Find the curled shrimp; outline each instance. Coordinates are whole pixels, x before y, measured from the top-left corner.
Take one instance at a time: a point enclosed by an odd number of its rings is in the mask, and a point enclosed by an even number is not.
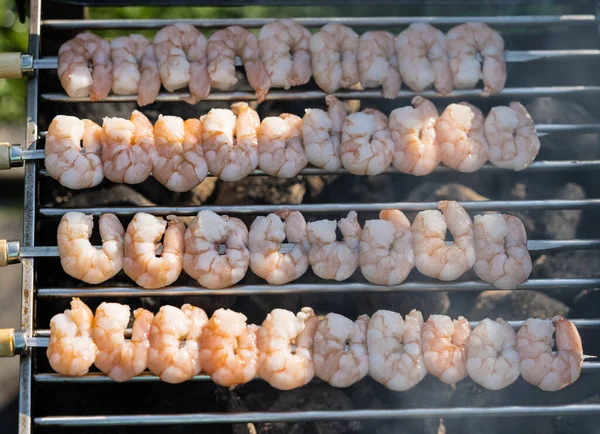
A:
[[[148,359],[148,368],[163,381],[174,384],[180,383],[192,378],[201,371],[200,352],[200,340],[204,326],[208,320],[206,313],[201,309],[185,303],[180,309],[170,305],[162,306],[153,319],[149,337],[150,345]]]
[[[110,44],[111,54],[111,58],[113,65],[113,78],[112,89],[114,94],[121,95],[133,95],[138,92],[141,75],[139,68],[139,64],[143,56],[146,49],[150,43],[147,38],[139,34],[132,34],[113,39]]]
[[[367,326],[370,318],[366,315],[362,315],[354,322],[344,316],[334,313],[330,313],[320,320],[314,338],[313,357],[314,371],[316,376],[334,387],[343,388],[351,386],[366,376],[369,371],[369,356],[367,348]]]
[[[283,87],[284,89],[305,84],[309,81],[312,75],[311,58],[309,47],[310,32],[304,26],[290,19],[278,19],[263,25],[258,35],[259,47],[262,61],[269,76],[272,87]]]
[[[303,386],[309,382],[314,377],[313,354],[313,341],[318,322],[317,318],[312,308],[305,307],[296,315],[289,311],[281,309],[275,309],[268,314],[258,332],[258,345],[260,357],[258,367],[258,375],[273,387],[282,390],[288,390]],[[295,343],[295,350],[291,348]]]
[[[202,369],[217,384],[228,387],[246,383],[252,380],[256,375],[259,354],[257,344],[258,326],[246,324],[246,316],[228,309],[218,309],[213,314],[211,318],[204,326],[200,340],[200,351],[199,356]]]
[[[359,39],[358,56],[358,67],[361,85],[365,88],[379,87],[381,84],[383,88],[383,97],[391,99],[396,98],[402,83],[401,77],[398,71],[398,61],[394,44],[394,37],[391,33],[383,31],[372,31],[362,34]]]
[[[130,340],[125,339],[124,334],[130,319],[130,307],[117,303],[109,303],[103,302],[97,307],[95,315],[95,323],[93,331],[93,338],[98,348],[98,352],[95,362],[96,367],[115,381],[124,382],[143,372],[147,366],[149,346],[149,332],[154,315],[150,312],[141,308],[135,310],[132,331],[132,336]]]
[[[98,350],[92,338],[92,332],[94,325],[94,316],[89,307],[79,299],[75,297],[70,302],[71,309],[67,309],[63,313],[53,316],[50,322],[50,338],[46,354],[52,369],[61,375],[72,376],[82,376],[86,374],[96,359]]]
[[[500,289],[513,289],[520,284],[526,281],[532,270],[532,262],[527,247],[527,237],[525,229],[520,219],[504,214],[494,213],[475,216],[474,223],[476,261],[474,265],[474,270],[478,277]]]
[[[531,318],[525,321],[517,333],[517,344],[520,360],[520,369],[523,379],[545,391],[557,391],[573,383],[579,378],[583,361],[583,351],[581,339],[576,327],[572,322],[558,314],[550,320],[535,319]],[[552,351],[554,344],[553,333],[556,332],[556,352]]]
[[[118,219],[114,214],[101,214],[99,221],[99,229],[102,242],[102,249],[96,249],[90,242],[93,226],[93,216],[77,212],[69,212],[64,214],[58,227],[57,236],[57,243],[62,266],[66,274],[90,284],[99,284],[113,277],[122,269],[123,261],[124,228]]]
[[[431,315],[423,326],[422,339],[422,346],[425,365],[429,373],[439,378],[447,384],[454,384],[467,377],[467,347],[471,331],[468,321],[460,315],[456,321],[445,315]]]
[[[190,104],[195,104],[202,100],[206,99],[210,95],[211,87],[211,83],[208,68],[208,59],[207,55],[208,49],[208,42],[206,38],[202,33],[198,33],[195,41],[191,46],[187,53],[190,64],[190,79],[189,83],[190,97],[184,99],[184,101]]]
[[[302,119],[294,114],[284,113],[276,117],[267,117],[263,119],[258,129],[259,168],[270,175],[288,178],[296,176],[308,163],[302,140]]]
[[[140,212],[136,214],[128,226],[125,236],[123,269],[127,275],[139,285],[148,289],[154,289],[168,286],[178,278],[181,272],[183,259],[185,225],[174,215],[168,215],[165,222],[163,218]],[[164,240],[160,257],[155,253],[164,234]]]
[[[162,28],[156,34],[154,40],[154,49],[155,55],[159,68],[159,73],[162,84],[169,92],[188,86],[191,76],[191,67],[188,57],[190,50],[197,40],[200,33],[196,28],[188,24],[173,24]]]
[[[248,249],[248,230],[242,221],[236,218],[225,216],[220,216],[211,211],[202,211],[192,220],[185,233],[185,244],[184,269],[188,275],[195,279],[204,287],[214,289],[219,289],[231,286],[238,282],[244,277],[249,265],[250,255]],[[218,248],[221,243],[226,244],[226,253],[220,256]]]
[[[423,328],[423,318],[421,312],[413,309],[403,320],[402,315],[388,310],[378,310],[371,318],[368,324],[367,335],[369,367],[369,373],[371,377],[391,390],[398,391],[404,391],[413,387],[421,381],[427,373],[421,343],[421,335]]]
[[[141,106],[149,105],[155,101],[160,91],[161,83],[158,64],[156,58],[154,50],[154,45],[150,44],[145,50],[139,62],[140,74],[137,103]]]
[[[101,140],[102,130],[100,126],[87,119],[82,120],[71,116],[58,115],[52,121],[47,132],[45,144],[45,166],[50,176],[69,189],[82,189],[96,186],[103,180],[104,176],[102,162],[100,157],[101,149]],[[82,148],[86,152],[81,154]]]

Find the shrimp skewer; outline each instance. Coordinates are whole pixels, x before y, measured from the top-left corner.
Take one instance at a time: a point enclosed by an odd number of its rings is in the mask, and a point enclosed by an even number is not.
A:
[[[391,33],[383,31],[374,31],[362,34],[359,39],[358,54],[358,67],[361,85],[365,88],[370,88],[383,85],[383,97],[390,99],[396,98],[401,86],[401,77],[398,71],[398,61],[394,44],[394,37]]]
[[[188,86],[191,76],[191,67],[188,58],[189,53],[192,47],[196,42],[200,33],[196,28],[188,24],[174,24],[161,28],[155,36],[153,45],[156,59],[159,67],[159,73],[162,84],[169,92]]]
[[[138,92],[141,75],[139,68],[139,64],[143,56],[146,49],[150,43],[143,35],[135,34],[114,38],[110,44],[111,54],[111,58],[113,65],[113,78],[112,89],[114,94],[121,95],[133,95]]]
[[[302,140],[302,119],[294,114],[284,113],[276,117],[268,117],[263,119],[258,129],[259,168],[270,175],[286,178],[290,178],[296,176],[308,163]]]

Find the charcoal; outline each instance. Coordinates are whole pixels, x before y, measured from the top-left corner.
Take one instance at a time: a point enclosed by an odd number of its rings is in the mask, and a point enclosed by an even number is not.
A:
[[[496,319],[496,318],[525,319],[532,317],[543,318],[550,318],[558,314],[567,316],[569,309],[567,305],[540,292],[525,290],[495,290],[495,291],[483,291],[477,298],[474,306],[467,318],[471,320],[476,321],[487,318]]]

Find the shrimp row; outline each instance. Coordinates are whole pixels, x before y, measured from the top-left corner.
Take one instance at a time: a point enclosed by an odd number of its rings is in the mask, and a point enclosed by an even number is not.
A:
[[[309,306],[296,313],[282,309],[272,309],[260,326],[248,323],[246,315],[227,309],[217,309],[210,319],[201,308],[186,304],[179,308],[170,305],[162,306],[156,315],[142,308],[135,310],[130,340],[124,337],[130,318],[130,307],[117,303],[101,303],[94,314],[79,298],[73,298],[70,309],[51,318],[50,342],[46,353],[51,366],[60,375],[79,376],[87,373],[92,364],[115,381],[127,381],[148,369],[164,382],[181,383],[203,372],[219,385],[229,387],[247,383],[258,376],[277,389],[288,390],[304,386],[315,376],[335,387],[344,388],[353,385],[368,375],[392,391],[405,391],[417,385],[428,373],[448,384],[454,384],[467,377],[489,390],[504,389],[520,377],[545,391],[557,391],[579,379],[584,355],[581,339],[573,323],[559,315],[551,319],[526,319],[517,333],[505,320],[483,319],[472,330],[467,319],[461,316],[454,320],[446,315],[432,315],[425,321],[420,311],[414,309],[406,316],[387,310],[379,310],[371,316],[361,315],[354,321],[336,313],[319,316]],[[556,351],[552,351],[556,339]]]
[[[397,285],[403,282],[415,266],[421,274],[444,281],[454,281],[472,268],[481,279],[501,289],[513,289],[528,279],[533,268],[527,247],[527,236],[523,224],[517,217],[496,213],[475,216],[474,223],[460,204],[454,201],[440,201],[437,210],[421,211],[411,224],[402,211],[390,209],[382,210],[378,219],[367,220],[361,228],[355,210],[340,220],[322,220],[307,222],[301,212],[285,209],[254,219],[249,230],[241,220],[209,211],[200,211],[187,227],[173,214],[165,219],[141,212],[135,215],[125,231],[117,217],[112,214],[102,214],[99,221],[102,249],[96,249],[90,242],[94,217],[77,212],[66,213],[59,224],[57,238],[59,253],[64,271],[71,276],[91,284],[101,283],[115,276],[121,269],[140,286],[149,289],[166,287],[176,281],[183,270],[204,288],[219,289],[234,285],[244,278],[248,269],[270,284],[282,285],[300,278],[310,267],[315,275],[323,279],[341,281],[350,278],[359,267],[366,281],[379,285]],[[448,229],[453,239],[452,243],[445,242]],[[342,233],[342,240],[337,241],[336,228]],[[288,248],[285,252],[282,245],[287,238]]]

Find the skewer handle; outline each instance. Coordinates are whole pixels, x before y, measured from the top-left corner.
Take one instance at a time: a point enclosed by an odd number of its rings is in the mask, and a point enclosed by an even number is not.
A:
[[[7,329],[0,329],[0,357],[13,357],[15,354],[15,328],[9,328]]]
[[[7,170],[13,167],[22,166],[23,162],[21,146],[17,144],[18,145],[14,145],[6,142],[0,142],[0,170]]]
[[[5,266],[16,263],[20,262],[20,242],[17,240],[0,240],[0,266]]]
[[[11,79],[24,77],[23,76],[21,53],[15,52],[11,52],[7,53],[0,53],[0,79]]]

